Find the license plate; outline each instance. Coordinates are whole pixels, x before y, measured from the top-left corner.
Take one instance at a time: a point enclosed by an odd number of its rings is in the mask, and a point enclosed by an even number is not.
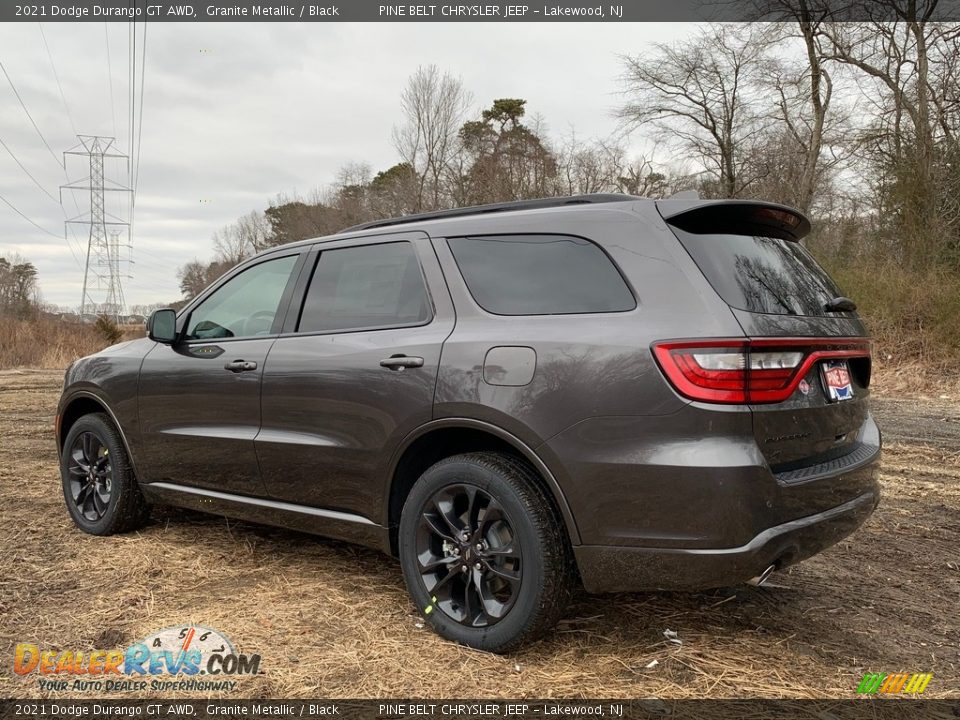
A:
[[[827,396],[830,401],[842,401],[849,400],[854,397],[848,364],[846,360],[831,360],[821,363],[821,373]]]

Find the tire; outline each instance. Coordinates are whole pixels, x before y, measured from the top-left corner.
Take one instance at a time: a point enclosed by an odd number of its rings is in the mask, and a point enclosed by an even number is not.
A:
[[[73,424],[66,437],[60,459],[62,487],[67,508],[75,524],[89,534],[105,536],[139,529],[147,523],[150,509],[140,490],[119,432],[109,417],[101,413],[84,415]]]
[[[503,654],[537,638],[556,624],[569,601],[576,577],[571,550],[561,517],[538,483],[538,477],[525,463],[511,456],[493,452],[478,452],[448,457],[429,468],[415,484],[403,507],[399,531],[399,553],[406,586],[419,611],[436,632],[447,639],[482,650]]]

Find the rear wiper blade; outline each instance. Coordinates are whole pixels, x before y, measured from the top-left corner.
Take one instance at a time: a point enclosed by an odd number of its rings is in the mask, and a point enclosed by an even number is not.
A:
[[[851,299],[846,297],[840,296],[828,301],[824,306],[824,310],[828,312],[851,312],[855,311],[857,307],[855,302]]]

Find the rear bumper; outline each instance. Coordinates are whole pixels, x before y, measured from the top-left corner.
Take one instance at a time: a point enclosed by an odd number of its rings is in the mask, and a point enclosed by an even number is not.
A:
[[[737,585],[759,575],[770,565],[782,567],[801,561],[836,543],[856,530],[871,514],[879,501],[879,488],[875,483],[872,489],[847,502],[819,513],[787,522],[764,530],[743,546],[722,549],[704,548],[693,549],[609,546],[581,546],[573,548],[586,591],[594,593],[647,590],[701,589]]]

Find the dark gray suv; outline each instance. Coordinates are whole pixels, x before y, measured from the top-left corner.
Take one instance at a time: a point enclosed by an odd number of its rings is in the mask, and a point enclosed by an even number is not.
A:
[[[398,556],[413,601],[434,629],[447,638],[494,652],[512,649],[553,625],[577,581],[589,592],[716,587],[757,579],[832,545],[862,524],[877,504],[880,435],[867,407],[871,347],[854,308],[798,241],[810,230],[808,221],[791,208],[759,202],[593,195],[467,208],[372,223],[330,237],[279,246],[240,264],[179,312],[159,310],[149,319],[149,336],[79,360],[68,369],[56,425],[65,502],[77,526],[102,536],[143,527],[152,503],[168,503],[344,539]]]

